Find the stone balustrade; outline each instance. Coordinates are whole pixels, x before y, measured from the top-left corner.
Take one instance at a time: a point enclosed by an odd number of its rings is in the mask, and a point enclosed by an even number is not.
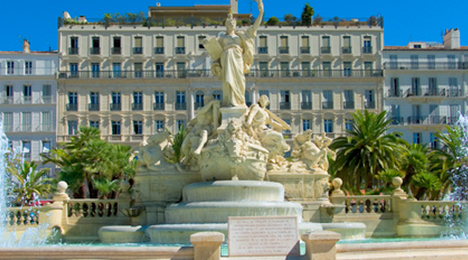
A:
[[[10,228],[25,227],[36,226],[40,223],[39,209],[31,207],[9,207],[8,210],[6,225],[10,230]]]
[[[101,199],[70,199],[66,204],[67,210],[66,210],[68,218],[116,218],[121,216],[123,214],[119,211],[120,209],[119,204],[120,200],[116,199],[103,200]]]

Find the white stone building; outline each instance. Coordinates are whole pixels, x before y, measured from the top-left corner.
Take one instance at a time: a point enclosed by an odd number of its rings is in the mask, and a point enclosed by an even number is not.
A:
[[[445,130],[445,125],[453,125],[458,119],[459,113],[467,114],[467,97],[468,47],[460,47],[460,31],[456,29],[446,31],[443,44],[424,42],[411,42],[406,46],[385,46],[383,54],[385,73],[384,96],[384,109],[394,118],[392,127],[392,131],[402,132],[404,139],[411,143],[426,143],[433,147],[437,147],[436,132]]]
[[[194,117],[197,107],[203,104],[203,95],[211,94],[222,99],[221,82],[210,74],[211,59],[200,43],[206,38],[213,37],[224,31],[224,26],[192,23],[181,26],[163,26],[159,22],[144,21],[139,24],[90,23],[85,24],[65,23],[59,28],[59,52],[60,62],[58,82],[58,110],[57,141],[66,141],[68,136],[75,134],[78,125],[93,125],[99,127],[106,140],[136,145],[164,127],[175,132],[181,124],[185,125]],[[253,104],[262,93],[270,97],[270,109],[291,125],[293,134],[310,128],[316,134],[325,132],[331,136],[343,135],[353,111],[368,109],[378,112],[382,110],[383,84],[382,56],[383,44],[382,20],[372,18],[363,20],[355,19],[347,21],[316,21],[313,26],[261,26],[257,32],[255,61],[251,73],[247,75],[246,94],[247,104]]]
[[[0,111],[3,122],[4,130],[9,140],[9,146],[22,152],[25,159],[38,162],[41,167],[48,167],[52,169],[51,174],[54,172],[53,165],[41,166],[41,159],[39,154],[47,152],[56,145],[56,101],[57,85],[56,74],[58,67],[58,56],[57,52],[46,51],[44,52],[29,52],[29,45],[26,41],[22,52],[6,51],[0,51]]]

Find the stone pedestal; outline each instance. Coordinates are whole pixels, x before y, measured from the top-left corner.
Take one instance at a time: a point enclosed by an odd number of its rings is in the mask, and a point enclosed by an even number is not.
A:
[[[222,119],[221,126],[218,127],[218,134],[219,134],[223,133],[227,126],[230,121],[236,121],[243,122],[244,120],[244,116],[248,108],[244,107],[234,107],[232,108],[221,108],[220,110],[222,115]]]
[[[301,238],[306,244],[306,255],[307,259],[312,260],[332,260],[336,259],[336,243],[341,239],[341,235],[339,233],[328,231],[320,231],[316,232],[312,232],[307,234],[302,234]]]
[[[219,232],[200,232],[194,234],[190,236],[190,241],[194,247],[194,260],[219,260],[221,251],[220,246],[224,242],[225,238],[224,234]]]

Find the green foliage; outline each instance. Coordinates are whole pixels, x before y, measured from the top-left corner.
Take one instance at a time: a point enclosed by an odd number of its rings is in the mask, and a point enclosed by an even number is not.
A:
[[[431,173],[427,172],[422,172],[413,176],[411,181],[414,186],[417,187],[415,195],[414,194],[415,198],[419,200],[424,199],[430,199],[428,200],[436,199],[438,194],[442,187],[442,184],[437,176]]]
[[[174,153],[172,158],[168,158],[168,162],[176,164],[181,162],[184,156],[182,152],[182,145],[186,137],[187,133],[187,132],[183,125],[181,125],[178,132],[174,135],[172,147]],[[171,134],[167,128],[166,127],[166,131],[170,134]]]
[[[366,110],[363,114],[359,110],[353,114],[352,126],[352,130],[347,130],[348,136],[336,138],[330,146],[331,149],[335,149],[337,153],[336,159],[332,166],[331,172],[336,172],[336,177],[343,179],[343,187],[351,191],[357,192],[361,189],[371,190],[376,188],[378,174],[386,169],[396,168],[397,164],[397,154],[401,152],[401,147],[405,142],[400,138],[396,136],[400,133],[385,134],[391,121],[386,116],[386,112],[384,111],[378,114],[371,113]]]
[[[119,190],[119,180],[116,179],[111,181],[111,180],[104,178],[100,178],[96,179],[93,179],[93,185],[99,192],[99,198],[103,199],[107,199],[110,194]]]
[[[312,7],[311,7],[309,3],[306,3],[301,16],[302,24],[304,26],[310,26],[312,23],[312,16],[314,15],[314,11]]]
[[[289,13],[284,16],[284,21],[289,25],[291,25],[298,19],[291,14]]]
[[[125,13],[127,14],[115,13],[116,14],[105,13],[103,20],[108,23],[141,23],[146,21],[145,14],[144,12],[141,12],[137,13]]]
[[[170,27],[172,27],[176,25],[176,21],[172,19],[168,18],[169,19],[165,19],[164,25]]]
[[[273,16],[272,17],[271,16],[267,22],[266,21],[267,25],[274,26],[278,25],[279,23],[279,19]]]
[[[130,158],[133,152],[131,148],[127,146],[109,143],[101,139],[99,129],[92,127],[86,127],[82,126],[79,130],[79,135],[70,137],[70,142],[63,144],[61,148],[52,149],[49,154],[42,154],[45,163],[52,162],[61,169],[59,173],[60,179],[66,181],[73,192],[75,198],[84,198],[84,188],[87,184],[91,198],[98,198],[98,190],[94,186],[94,179],[106,179],[108,180],[133,178],[135,171],[136,162],[131,162]]]

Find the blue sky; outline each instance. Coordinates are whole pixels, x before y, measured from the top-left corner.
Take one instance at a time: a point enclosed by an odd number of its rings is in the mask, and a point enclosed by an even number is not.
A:
[[[461,32],[461,42],[462,46],[468,46],[468,23],[466,18],[468,14],[468,1],[454,0],[437,1],[433,0],[421,1],[396,0],[390,1],[337,0],[331,1],[318,1],[296,0],[285,1],[275,0],[264,0],[266,17],[274,16],[281,18],[288,12],[300,18],[305,3],[309,2],[314,9],[315,13],[327,18],[331,18],[336,16],[346,18],[365,18],[379,14],[384,17],[384,31],[385,45],[390,46],[397,45],[401,46],[406,45],[410,40],[417,41],[431,41],[442,42],[442,34],[445,29],[454,28],[459,28]],[[53,50],[57,48],[57,19],[63,11],[68,11],[73,18],[82,15],[91,18],[102,18],[107,13],[148,12],[148,6],[155,6],[158,1],[163,6],[192,6],[196,4],[229,4],[229,0],[142,0],[132,1],[116,0],[112,1],[102,0],[59,1],[53,0],[36,1],[28,0],[12,0],[2,2],[2,14],[0,18],[0,51],[19,51],[22,47],[22,39],[27,38],[31,43],[31,50]],[[251,0],[239,0],[239,11],[243,13],[250,13],[251,5],[255,17],[257,13],[256,3]]]

